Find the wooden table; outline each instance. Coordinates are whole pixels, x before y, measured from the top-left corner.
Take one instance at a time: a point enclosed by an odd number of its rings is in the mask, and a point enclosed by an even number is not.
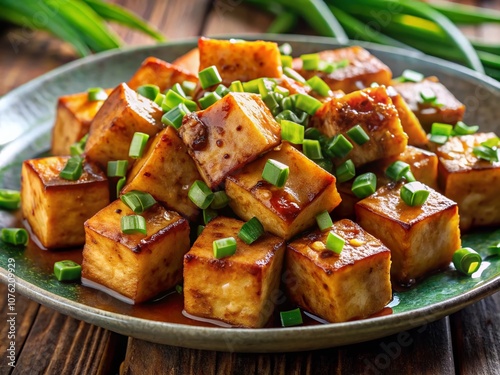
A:
[[[203,351],[158,345],[122,336],[98,327],[70,318],[19,295],[15,304],[18,312],[16,369],[8,367],[6,355],[7,345],[7,325],[2,323],[0,330],[0,373],[5,374],[167,374],[331,374],[500,374],[500,292],[457,313],[430,324],[406,332],[365,343],[309,352],[274,354],[244,354]],[[252,8],[242,4],[240,0],[198,1],[176,0],[165,1],[115,0],[133,10],[157,26],[170,40],[201,35],[262,32],[272,22],[268,16]],[[0,95],[56,67],[76,58],[70,47],[41,32],[32,32],[16,28],[2,28],[0,32]],[[152,43],[148,38],[120,27],[114,28],[129,45]],[[485,39],[498,38],[499,31],[490,27],[465,30]],[[0,294],[2,322],[7,315],[7,288],[1,284]],[[499,2],[487,2],[499,8]]]

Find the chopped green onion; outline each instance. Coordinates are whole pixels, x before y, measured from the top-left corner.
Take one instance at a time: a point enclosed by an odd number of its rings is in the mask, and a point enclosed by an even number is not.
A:
[[[434,103],[437,99],[437,97],[435,93],[431,88],[425,87],[419,93],[423,103]]]
[[[433,123],[431,129],[431,135],[443,135],[448,137],[452,135],[453,127],[453,126],[449,124],[439,123]]]
[[[313,76],[313,77],[308,80],[307,79],[307,84],[316,92],[320,95],[325,97],[329,96],[331,92],[330,88],[326,82],[318,76]]]
[[[401,77],[403,82],[420,82],[424,79],[424,75],[421,73],[409,69],[405,69],[407,70],[404,70]]]
[[[79,179],[83,172],[83,158],[77,156],[73,156],[68,159],[66,164],[59,174],[60,178],[64,179],[69,180],[75,181]]]
[[[277,100],[276,99],[275,95],[272,95],[272,93],[269,94],[263,97],[263,100],[267,107],[272,111],[276,109],[279,110],[279,104]]]
[[[11,210],[15,210],[19,208],[21,200],[20,192],[15,190],[4,189],[0,189],[0,208],[2,209]]]
[[[328,211],[325,210],[316,215],[316,221],[318,226],[321,231],[325,231],[325,230],[330,228],[333,224],[332,220]]]
[[[305,130],[305,134],[304,135],[306,139],[308,139],[319,140],[322,135],[321,131],[320,130],[316,128],[310,127]]]
[[[220,97],[216,92],[211,92],[206,95],[198,100],[199,103],[201,108],[204,109],[205,109],[217,102],[217,101],[221,99],[221,95]]]
[[[92,87],[94,88],[89,88],[87,92],[87,100],[90,101],[102,101],[107,100],[108,96],[105,90],[99,87]]]
[[[127,205],[134,213],[139,214],[144,212],[151,207],[157,203],[150,193],[134,190],[120,196],[121,201]]]
[[[88,132],[87,134],[83,136],[80,140],[74,143],[70,146],[70,155],[73,156],[81,156],[79,155],[83,154],[84,150],[88,137]]]
[[[488,140],[481,143],[481,145],[490,148],[495,148],[499,146],[500,144],[500,138],[498,137],[494,137],[489,139]]]
[[[148,140],[149,139],[149,135],[145,133],[139,132],[135,132],[130,145],[129,150],[129,157],[136,159],[142,157],[145,148]]]
[[[288,327],[303,324],[303,321],[300,308],[295,308],[297,309],[286,311],[284,311],[280,312],[280,318],[282,327]]]
[[[453,263],[456,269],[462,273],[469,276],[478,270],[482,262],[481,256],[475,251],[472,248],[466,247],[457,250],[453,255]]]
[[[140,233],[145,235],[147,234],[146,221],[144,217],[139,215],[130,215],[126,216],[121,216],[121,229],[124,234],[129,234]]]
[[[235,80],[237,81],[234,81],[230,84],[229,89],[232,92],[244,92],[243,84],[239,80]]]
[[[394,162],[386,169],[385,173],[390,179],[394,181],[398,181],[402,179],[406,175],[409,170],[410,172],[410,166],[409,164],[399,160],[398,160]]]
[[[356,173],[355,166],[351,159],[348,159],[343,163],[336,168],[336,173],[335,173],[337,181],[340,183],[348,181],[355,177]]]
[[[230,91],[225,85],[221,84],[219,84],[214,92],[216,93],[221,97],[223,97],[229,93],[230,93]]]
[[[168,90],[163,101],[162,106],[163,111],[168,111],[183,103],[190,111],[194,111],[198,108],[195,102],[187,99],[176,92],[172,90]]]
[[[208,208],[214,199],[215,197],[214,193],[210,189],[204,182],[200,180],[196,180],[191,186],[188,193],[188,196],[193,203],[198,207],[202,209]]]
[[[81,279],[81,273],[82,267],[77,263],[73,261],[69,260],[59,261],[54,263],[54,274],[58,281],[75,281]]]
[[[448,141],[449,137],[445,135],[432,135],[432,133],[429,137],[429,141],[434,143],[442,145],[446,143]]]
[[[487,249],[487,255],[490,256],[500,255],[500,242],[497,243],[493,245],[490,245]]]
[[[278,47],[280,54],[285,55],[291,55],[292,53],[292,48],[290,44],[288,43],[284,43]]]
[[[259,94],[264,98],[271,92],[273,91],[275,86],[276,86],[276,83],[266,78],[259,78],[258,81],[257,85],[258,85]]]
[[[320,63],[319,70],[325,73],[330,74],[334,72],[335,70],[346,67],[351,63],[348,59],[344,59],[336,62],[332,62],[322,61]]]
[[[284,74],[288,77],[298,82],[302,83],[306,83],[306,80],[297,72],[291,68],[289,67],[284,67],[283,70]]]
[[[218,212],[215,210],[209,207],[209,208],[203,210],[203,215],[202,213],[204,225],[205,224],[206,226],[207,224],[218,216]]]
[[[248,221],[243,225],[238,233],[238,237],[244,242],[249,245],[256,241],[258,238],[264,234],[264,229],[260,221],[255,217],[254,217]]]
[[[370,140],[370,138],[363,128],[358,124],[353,127],[346,132],[349,137],[353,141],[357,144],[359,145],[363,145],[364,144]]]
[[[0,235],[1,240],[6,243],[14,245],[21,245],[26,246],[29,241],[29,237],[28,233],[25,229],[21,228],[2,228]]]
[[[417,181],[408,183],[402,186],[400,193],[401,198],[407,205],[412,206],[419,206],[423,205],[426,201],[430,193],[427,186]]]
[[[280,56],[281,62],[281,64],[283,68],[292,68],[293,63],[293,59],[292,56],[284,55],[283,54]]]
[[[107,176],[110,177],[124,177],[126,174],[128,166],[128,161],[126,160],[119,160],[115,161],[108,161],[107,168]]]
[[[237,247],[235,238],[233,237],[226,237],[228,238],[224,238],[217,240],[213,241],[213,250],[214,256],[216,259],[220,259],[229,256],[234,255]]]
[[[481,159],[491,162],[489,163],[497,162],[500,160],[499,149],[487,147],[488,146],[477,146],[473,148],[473,154],[480,159]]]
[[[205,228],[205,226],[203,225],[198,225],[197,228],[197,236],[199,236]]]
[[[403,178],[405,178],[407,182],[415,182],[416,180],[416,179],[413,174],[410,168],[405,174],[404,172]]]
[[[292,112],[295,111],[295,103],[296,97],[292,95],[293,96],[283,98],[283,99],[281,102],[281,106],[284,112],[285,111],[287,110]]]
[[[278,85],[276,85],[273,90],[273,92],[280,94],[284,97],[286,97],[290,95],[290,91],[286,88]]]
[[[116,190],[116,195],[117,197],[120,196],[120,193],[124,186],[126,182],[126,177],[122,177],[117,181]]]
[[[328,146],[328,151],[335,156],[339,158],[343,158],[344,157],[353,149],[353,145],[349,142],[345,136],[341,134],[337,134],[331,141]]]
[[[139,86],[136,91],[141,95],[153,101],[155,100],[160,91],[159,87],[156,85],[151,84],[147,84],[145,85]]]
[[[377,179],[374,173],[369,172],[363,174],[356,177],[353,183],[351,190],[357,197],[362,199],[367,197],[375,192],[376,190]]]
[[[336,253],[339,254],[342,252],[345,242],[345,240],[338,235],[332,231],[331,230],[328,234],[326,241],[326,247],[327,249]]]
[[[175,289],[178,294],[182,294],[183,292],[183,286],[179,284],[178,283],[175,287]]]
[[[210,208],[217,210],[218,209],[224,208],[229,202],[229,198],[225,192],[223,191],[216,191],[218,192],[214,192],[214,198],[210,205]]]
[[[260,78],[249,81],[241,83],[243,87],[245,92],[254,93],[258,94],[259,92],[259,83],[261,79]]]
[[[310,115],[314,115],[318,109],[322,106],[322,103],[318,100],[311,96],[306,94],[297,94],[296,98],[295,107],[305,112]]]
[[[321,150],[321,146],[319,141],[317,140],[309,139],[305,139],[303,140],[302,149],[304,155],[313,160],[322,159],[323,157]]]
[[[162,107],[162,105],[165,99],[165,95],[161,93],[159,93],[154,100],[154,101],[158,106]]]
[[[315,163],[326,171],[330,173],[332,173],[333,169],[333,162],[329,159],[324,158],[322,159],[313,160]]]
[[[279,187],[277,188],[282,188],[285,184],[288,178],[289,174],[289,167],[286,165],[278,161],[272,159],[268,159],[263,170],[262,174],[262,178],[273,185]]]
[[[300,57],[302,61],[302,69],[307,70],[318,70],[320,61],[320,57],[318,53],[313,53],[311,54],[305,54],[300,56]]]
[[[202,89],[206,89],[222,82],[222,79],[220,75],[216,66],[214,65],[211,66],[204,69],[198,73],[199,81],[202,88]]]
[[[281,128],[281,136],[283,140],[288,141],[295,144],[301,144],[304,140],[304,126],[294,122],[286,120],[280,120]]]
[[[170,89],[175,92],[181,96],[185,98],[187,97],[185,92],[184,91],[182,87],[179,83],[175,83]]]
[[[189,81],[185,80],[187,81],[182,82],[181,86],[186,95],[192,96],[193,95],[196,88],[196,83],[194,82]]]
[[[275,118],[280,124],[282,120],[287,120],[295,123],[299,123],[301,121],[300,120],[295,113],[290,110],[284,110],[278,114]]]
[[[171,109],[163,115],[161,120],[163,124],[172,126],[176,129],[179,129],[181,127],[184,116],[191,113],[189,109],[182,103],[178,104],[178,105]]]

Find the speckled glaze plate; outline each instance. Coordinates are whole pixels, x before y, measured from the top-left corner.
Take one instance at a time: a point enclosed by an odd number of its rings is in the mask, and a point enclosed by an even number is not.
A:
[[[162,311],[161,301],[140,306],[129,306],[101,293],[75,284],[58,282],[52,274],[53,261],[68,258],[77,259],[82,256],[76,251],[49,252],[40,250],[32,243],[23,251],[0,242],[0,279],[6,284],[10,278],[9,271],[15,271],[15,291],[68,315],[122,334],[158,343],[201,349],[244,352],[281,352],[305,350],[336,346],[370,340],[422,325],[452,313],[493,293],[500,289],[500,258],[485,257],[487,245],[500,240],[500,231],[489,230],[468,234],[463,237],[464,245],[474,247],[483,255],[484,261],[480,270],[470,277],[461,276],[452,268],[431,276],[408,291],[394,293],[394,299],[384,315],[362,320],[343,323],[282,328],[248,329],[195,326],[183,323],[186,319]],[[0,99],[0,188],[20,188],[20,163],[25,159],[41,155],[49,150],[51,130],[58,96],[83,91],[92,86],[111,87],[129,78],[145,58],[152,55],[170,62],[196,45],[196,39],[185,41],[104,53],[72,62],[18,88]],[[436,75],[467,107],[466,121],[480,125],[483,131],[500,131],[500,83],[463,67],[417,53],[392,48],[360,43],[391,67],[395,75],[399,75],[406,67],[430,75]],[[262,39],[291,43],[296,55],[339,47],[335,40],[320,37],[254,35],[246,39]],[[20,214],[0,211],[0,227],[20,225]],[[176,304],[182,304],[182,299],[176,298]]]

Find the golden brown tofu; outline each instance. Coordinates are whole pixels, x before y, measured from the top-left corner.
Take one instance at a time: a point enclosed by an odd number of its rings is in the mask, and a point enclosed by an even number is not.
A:
[[[357,203],[355,207],[357,221],[363,228],[383,242],[391,251],[392,264],[391,275],[397,282],[408,285],[413,283],[418,279],[434,271],[448,266],[455,251],[461,247],[458,210],[457,204],[429,187],[430,193],[424,205],[412,207],[403,202],[400,196],[401,184],[392,184],[381,188],[375,193]]]
[[[247,93],[230,93],[205,110],[185,116],[179,133],[195,162],[201,175],[207,184],[212,188],[222,183],[228,174],[255,159],[260,155],[278,145],[281,139],[281,131],[280,127],[264,103],[258,95]]]
[[[224,84],[228,85],[235,80],[239,80],[243,82],[262,77],[277,78],[281,77],[282,73],[280,52],[277,44],[273,42],[259,41],[219,40],[205,38],[201,37],[198,42],[200,58],[200,71],[208,67],[215,65],[222,78]]]
[[[365,318],[383,309],[392,297],[392,293],[390,277],[391,259],[390,250],[379,240],[368,233],[355,223],[349,220],[345,219],[333,224],[331,231],[346,241],[340,255],[325,248],[326,240],[330,230],[322,232],[317,231],[291,242],[287,248],[285,258],[284,282],[290,299],[302,308],[331,322],[343,322],[357,318]]]
[[[196,316],[220,320],[235,326],[257,328],[265,326],[274,310],[279,286],[281,271],[286,243],[281,239],[266,233],[249,246],[238,238],[238,233],[244,223],[238,220],[224,217],[218,217],[210,222],[204,229],[190,250],[184,257],[184,283],[183,287],[184,299],[184,307],[187,312]],[[214,257],[213,241],[231,236],[236,239],[237,247],[234,255],[218,259]]]
[[[122,191],[123,195],[130,190],[138,190],[148,192],[157,200],[163,203],[168,207],[178,212],[189,219],[193,220],[197,217],[199,210],[191,201],[188,196],[189,187],[197,180],[201,179],[195,164],[189,155],[184,144],[173,127],[169,126],[155,136],[142,158],[138,159],[129,173],[127,179],[129,181]]]
[[[391,99],[398,112],[399,117],[404,131],[408,136],[408,144],[415,146],[425,146],[428,142],[426,133],[422,127],[418,119],[401,95],[391,86],[387,87],[387,92]]]
[[[129,81],[128,85],[131,89],[136,90],[140,86],[147,84],[153,84],[159,86],[161,93],[175,85],[174,84],[188,81],[196,83],[198,82],[197,75],[193,74],[189,71],[181,67],[164,61],[154,57],[148,57],[142,64]]]
[[[393,86],[396,90],[403,98],[418,119],[422,127],[429,132],[431,128],[432,123],[437,122],[441,123],[454,124],[462,120],[465,110],[465,106],[459,101],[455,97],[451,92],[434,77],[430,77],[420,82],[414,82],[394,83]],[[420,94],[423,90],[431,90],[436,96],[436,102],[438,105],[430,103],[424,103]]]
[[[174,60],[171,64],[186,70],[193,75],[197,77],[199,69],[199,63],[200,57],[198,48],[195,48]]]
[[[288,239],[313,225],[317,214],[324,210],[331,211],[340,203],[340,197],[336,189],[334,177],[298,151],[287,142],[283,142],[280,149],[269,152],[261,158],[247,165],[226,179],[226,192],[230,199],[230,206],[239,217],[248,220],[255,216],[260,220],[266,230],[283,238]],[[278,188],[262,179],[262,172],[268,159],[272,159],[289,166],[289,176],[283,188]]]
[[[302,69],[302,60],[298,58],[293,59],[293,68],[299,72],[304,78],[308,79],[316,75],[323,79],[329,86],[333,90],[341,90],[348,93],[368,87],[375,82],[381,85],[389,85],[392,78],[392,71],[382,62],[363,48],[358,46],[353,46],[339,49],[323,51],[319,52],[320,59],[331,63],[346,60],[349,62],[347,66],[338,68],[331,73],[313,70],[306,70]]]
[[[111,93],[91,123],[89,135],[85,148],[85,153],[87,157],[98,164],[105,169],[109,160],[128,160],[130,166],[133,160],[128,155],[131,140],[135,132],[142,132],[150,135],[154,135],[162,129],[161,117],[163,112],[159,106],[153,102],[141,96],[131,89],[123,82]]]
[[[82,175],[77,181],[71,181],[60,178],[59,174],[64,167],[69,157],[55,156],[24,161],[22,167],[21,201],[23,215],[31,227],[32,232],[36,235],[43,246],[47,248],[57,248],[77,246],[81,245],[85,242],[84,222],[109,203],[109,191],[107,178],[94,163],[84,162]]]
[[[362,145],[351,142],[354,147],[344,159],[337,159],[336,163],[341,163],[347,159],[351,159],[356,166],[362,165],[375,160],[399,154],[407,147],[407,137],[402,128],[397,111],[387,93],[385,87],[377,87],[362,90],[348,94],[342,97],[328,101],[321,107],[311,119],[310,125],[315,127],[328,137],[332,137],[338,134],[342,134],[349,138],[346,134],[348,130],[357,125],[361,126],[371,139]]]
[[[494,162],[478,159],[472,152],[474,147],[478,146],[483,142],[494,137],[495,133],[478,133],[478,134],[455,137],[451,137],[448,142],[437,148],[436,153],[439,159],[439,185],[446,196],[458,203],[460,216],[460,229],[465,230],[480,226],[491,226],[500,224],[500,196],[499,192],[500,180],[500,162]]]
[[[127,302],[134,303],[144,302],[173,287],[182,280],[182,263],[184,254],[189,250],[189,225],[187,221],[174,211],[165,210],[161,205],[157,204],[142,214],[146,220],[147,234],[136,233],[132,234],[124,234],[121,230],[121,218],[135,213],[120,200],[116,200],[96,214],[85,223],[85,245],[83,250],[82,279],[85,286],[86,280],[99,284],[117,293],[126,298]]]
[[[104,102],[100,100],[94,101],[88,101],[88,93],[86,92],[62,96],[58,99],[55,124],[52,131],[51,152],[54,155],[69,155],[71,145],[79,140],[88,133],[91,122]],[[105,90],[108,94],[113,90]]]

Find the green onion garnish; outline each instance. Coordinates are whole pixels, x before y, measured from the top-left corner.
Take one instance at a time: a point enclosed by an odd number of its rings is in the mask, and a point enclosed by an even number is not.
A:
[[[77,263],[73,261],[69,260],[59,261],[54,263],[54,274],[58,281],[75,281],[81,279],[81,271],[82,267]]]
[[[210,203],[210,208],[217,210],[218,209],[224,208],[229,202],[229,198],[225,192],[223,191],[217,191],[215,192],[214,193],[214,198],[211,204]]]
[[[244,92],[243,84],[239,80],[235,80],[237,81],[234,81],[230,84],[229,89],[232,92]]]
[[[322,106],[322,103],[318,100],[309,95],[305,94],[296,94],[296,98],[295,107],[305,112],[311,116],[315,114],[318,109]]]
[[[194,82],[189,81],[185,80],[187,81],[182,82],[181,86],[186,95],[192,96],[193,95],[196,88],[196,83]]]
[[[302,144],[304,140],[304,126],[294,122],[286,120],[280,120],[281,128],[281,135],[282,139],[290,142],[294,144]]]
[[[289,67],[284,67],[283,69],[283,73],[288,77],[298,82],[302,83],[306,83],[306,80],[297,72],[291,68]]]
[[[332,220],[328,211],[325,210],[316,215],[316,221],[318,226],[321,231],[325,231],[325,230],[330,228],[333,224]]]
[[[282,54],[280,57],[281,61],[281,64],[283,68],[292,68],[293,58],[292,56],[284,55]]]
[[[452,135],[453,127],[452,125],[443,123],[433,123],[431,129],[431,135],[443,135],[448,137]]]
[[[269,79],[265,78],[261,78],[257,80],[258,90],[260,95],[264,98],[271,92],[273,91],[276,84],[275,82]]]
[[[120,196],[121,201],[127,205],[134,213],[138,214],[142,213],[157,203],[150,193],[134,190]]]
[[[315,160],[322,159],[323,157],[321,150],[321,146],[319,141],[318,140],[310,139],[304,139],[303,142],[302,146],[302,150],[305,156],[306,156],[310,159]]]
[[[175,289],[178,294],[182,294],[183,290],[183,286],[179,284],[178,283],[175,287]]]
[[[321,131],[319,129],[312,127],[305,129],[305,133],[304,135],[306,139],[308,139],[319,140],[322,135]]]
[[[340,183],[348,181],[355,177],[356,173],[355,165],[354,164],[350,158],[336,168],[336,172],[335,175],[338,182]]]
[[[386,169],[385,173],[390,179],[394,181],[398,181],[402,179],[406,175],[409,170],[410,172],[410,166],[409,164],[399,160],[398,160],[394,162]]]
[[[80,140],[74,143],[70,146],[70,155],[73,156],[81,156],[79,155],[83,154],[84,150],[88,137],[88,132],[87,134],[83,136]]]
[[[119,160],[115,161],[109,161],[107,165],[107,176],[110,177],[124,177],[126,174],[128,166],[128,161],[126,160]]]
[[[330,95],[330,88],[326,82],[318,76],[313,76],[313,77],[308,80],[307,79],[307,84],[316,92],[320,95],[324,97],[326,97]]]
[[[230,93],[230,91],[225,85],[221,84],[219,84],[214,92],[216,93],[221,97],[223,97],[229,93]]]
[[[475,251],[469,247],[465,247],[457,250],[453,255],[453,263],[456,269],[464,274],[469,276],[478,270],[482,262],[481,256]]]
[[[445,135],[433,135],[431,134],[429,138],[429,141],[434,143],[442,145],[446,143],[448,141],[449,137]]]
[[[198,225],[197,228],[197,238],[200,235],[205,228],[205,226],[203,225]]]
[[[136,91],[141,95],[153,101],[155,100],[160,91],[159,87],[156,85],[151,84],[147,84],[145,85],[139,86]]]
[[[339,158],[343,158],[344,157],[353,149],[353,145],[349,142],[345,136],[341,134],[338,134],[331,140],[327,148],[330,153],[335,156]]]
[[[295,111],[295,102],[296,98],[293,94],[292,96],[286,97],[281,101],[281,106],[284,112],[285,111],[287,110],[293,112]]]
[[[249,81],[241,83],[244,89],[244,92],[254,93],[259,94],[259,83],[261,79],[259,78]]]
[[[284,97],[286,97],[290,95],[290,91],[284,87],[277,85],[276,85],[273,90],[273,92],[280,94]]]
[[[170,89],[175,92],[181,96],[185,98],[187,98],[187,96],[182,87],[179,83],[175,83]]]
[[[315,163],[326,171],[330,173],[332,173],[333,169],[333,162],[329,159],[324,158],[322,159],[313,160]]]
[[[217,102],[217,101],[221,99],[221,95],[220,97],[216,92],[212,92],[208,93],[203,97],[198,100],[199,103],[201,108],[204,109],[205,109]]]
[[[15,190],[4,189],[0,189],[0,207],[1,209],[12,210],[18,209],[20,205],[21,199],[20,192]]]
[[[437,99],[437,97],[435,93],[431,88],[425,87],[419,93],[423,103],[434,103]]]
[[[493,137],[483,142],[482,141],[481,145],[490,148],[497,148],[499,145],[500,147],[500,138],[498,137]]]
[[[87,92],[87,100],[90,101],[102,101],[107,100],[108,96],[104,89],[99,87],[92,87],[94,88],[89,88]]]
[[[14,245],[21,245],[26,246],[29,241],[29,237],[28,233],[25,229],[19,228],[2,228],[0,235],[1,240],[6,243]]]
[[[117,181],[116,188],[116,195],[117,197],[120,196],[120,193],[124,186],[126,182],[126,177],[122,177]]]
[[[363,145],[364,144],[370,140],[370,138],[363,128],[358,124],[353,127],[346,132],[350,139],[359,145]]]
[[[135,132],[130,145],[129,150],[129,157],[136,159],[142,157],[144,151],[148,140],[149,139],[149,135],[145,133],[139,132]]]
[[[299,325],[303,323],[303,321],[300,308],[295,308],[297,309],[286,311],[284,311],[280,312],[280,318],[282,327],[287,327]]]
[[[222,82],[222,79],[218,71],[217,67],[214,65],[204,69],[198,73],[199,79],[200,84],[203,89],[206,89]]]
[[[500,242],[497,243],[493,245],[490,245],[487,249],[487,255],[490,256],[500,255]]]
[[[363,174],[356,177],[353,183],[351,190],[357,197],[362,199],[367,197],[375,192],[376,190],[377,179],[374,173],[369,172]]]
[[[211,190],[206,184],[206,183],[200,180],[196,180],[191,186],[188,193],[188,196],[193,203],[198,207],[202,209],[208,208],[216,196],[214,194]]]
[[[282,188],[285,184],[288,178],[289,174],[289,167],[286,165],[278,161],[272,159],[268,159],[263,170],[262,174],[262,178],[273,185],[279,187],[277,188]]]
[[[204,209],[202,215],[204,224],[207,225],[207,224],[218,216],[218,212],[215,210],[209,207],[209,208]]]
[[[292,53],[292,48],[290,44],[288,43],[284,43],[278,47],[279,51],[281,55],[291,55]]]
[[[409,183],[402,186],[400,193],[401,198],[407,205],[412,206],[420,206],[424,204],[429,196],[430,192],[427,188],[427,186],[417,181]]]
[[[264,229],[260,221],[255,217],[254,217],[248,221],[243,225],[238,233],[238,237],[244,242],[249,245],[256,241],[260,236],[264,234]]]
[[[311,53],[313,54],[305,54],[300,56],[300,57],[302,61],[302,69],[307,70],[318,70],[320,61],[321,60],[319,54],[315,53]]]
[[[179,105],[179,104],[183,104],[191,111],[197,110],[197,106],[195,102],[184,97],[180,95],[176,92],[172,90],[168,90],[161,106],[164,112],[166,112]]]
[[[424,75],[421,73],[409,69],[405,69],[407,70],[404,70],[401,77],[403,82],[420,82],[424,79]]]
[[[278,109],[279,105],[277,98],[276,100],[276,95],[271,95],[274,93],[270,93],[262,98],[267,107],[272,111],[276,109]]]
[[[225,238],[213,241],[213,250],[214,256],[216,259],[220,259],[235,254],[236,250],[236,241],[234,237],[228,237],[226,238]]]
[[[345,242],[345,240],[332,231],[331,230],[328,234],[326,241],[326,248],[338,254],[340,254],[343,249]]]
[[[473,154],[480,159],[482,159],[491,162],[489,163],[498,162],[500,158],[499,152],[500,150],[495,148],[491,148],[486,146],[477,146],[473,148]]]
[[[165,95],[161,93],[159,93],[154,100],[154,101],[158,106],[162,107],[162,105],[165,99]]]
[[[130,215],[126,216],[121,216],[121,229],[123,233],[128,234],[140,233],[146,235],[147,233],[146,225],[146,221],[144,217],[139,215]]]
[[[191,113],[184,103],[181,103],[171,109],[163,115],[161,120],[163,124],[171,126],[178,130],[182,124],[184,116]]]
[[[73,156],[68,159],[66,164],[62,170],[59,174],[60,178],[68,180],[75,181],[79,179],[83,172],[83,158],[77,156]]]
[[[413,174],[411,170],[411,169],[404,173],[403,178],[405,178],[407,182],[415,182],[416,180],[416,179]]]

